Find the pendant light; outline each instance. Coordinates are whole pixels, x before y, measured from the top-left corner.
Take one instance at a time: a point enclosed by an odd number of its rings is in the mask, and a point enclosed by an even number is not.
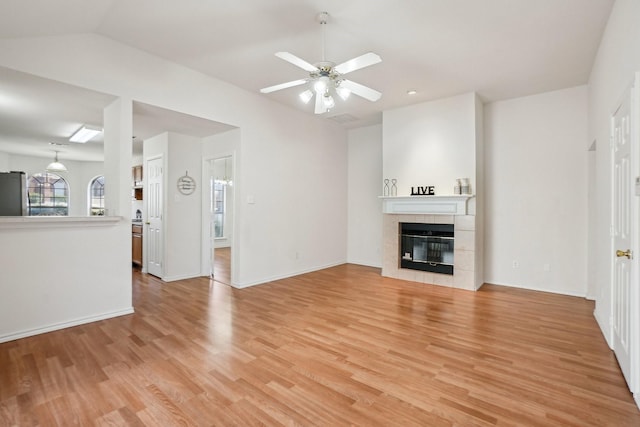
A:
[[[58,161],[58,151],[55,151],[55,157],[54,162],[51,162],[46,168],[47,171],[52,172],[65,172],[68,170],[67,169],[63,164]]]

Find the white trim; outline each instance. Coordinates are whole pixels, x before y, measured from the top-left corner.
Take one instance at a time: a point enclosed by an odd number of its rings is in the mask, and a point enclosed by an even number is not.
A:
[[[125,219],[121,216],[91,216],[81,217],[59,216],[23,216],[21,217],[0,217],[0,229],[33,228],[62,228],[66,227],[91,226],[95,227],[106,226],[112,226]]]
[[[159,278],[164,282],[170,282],[190,279],[202,277],[208,277],[207,275],[203,275],[198,272],[199,273],[187,274],[177,275]],[[158,276],[153,276],[156,277]]]
[[[27,337],[41,334],[67,328],[98,321],[135,313],[134,312],[134,308],[132,307],[126,309],[109,312],[97,315],[74,319],[69,321],[56,323],[42,327],[22,331],[0,336],[0,343],[11,341]]]
[[[285,279],[292,277],[317,271],[341,265],[348,264],[345,260],[344,262],[340,262],[332,263],[303,270],[301,270],[291,273],[283,275],[279,275],[257,281],[240,284],[231,282],[231,286],[238,289],[248,288],[249,287],[266,284],[275,281]]]
[[[611,330],[612,326],[612,322],[610,321],[607,323],[599,314],[597,309],[593,311],[593,315],[601,331],[609,331],[608,335],[603,333],[603,336],[609,348],[613,350],[613,346],[611,340],[612,334]]]
[[[630,292],[630,384],[630,391],[634,394],[634,398],[640,408],[640,295],[640,291],[637,285],[640,277],[640,221],[638,217],[640,210],[640,206],[638,196],[632,196],[632,201],[635,208],[633,211],[633,227],[634,233],[632,237],[632,249],[636,256],[634,257],[631,280],[637,286],[632,286]],[[640,175],[640,73],[636,71],[631,96],[631,105],[630,109],[631,121],[631,153],[633,158],[632,165],[632,175],[636,180]]]
[[[397,196],[389,197],[383,196],[379,197],[382,201],[382,211],[386,214],[425,214],[448,215],[468,215],[467,204],[468,200],[474,197],[473,195],[450,195],[448,196]]]
[[[504,287],[508,287],[526,290],[541,292],[567,296],[584,298],[586,299],[585,293],[581,293],[573,291],[558,289],[532,288],[510,283],[511,284],[502,283],[491,281],[486,281],[482,284],[495,285]]]

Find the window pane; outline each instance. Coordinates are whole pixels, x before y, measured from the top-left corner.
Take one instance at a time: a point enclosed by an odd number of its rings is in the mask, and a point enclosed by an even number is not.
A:
[[[94,216],[99,215],[101,216],[105,214],[104,207],[104,176],[99,176],[94,179],[91,183],[90,188],[90,215]]]
[[[61,177],[55,174],[46,173],[44,174],[36,174],[30,177],[28,181],[29,205],[29,215],[68,215],[68,186],[65,180]]]

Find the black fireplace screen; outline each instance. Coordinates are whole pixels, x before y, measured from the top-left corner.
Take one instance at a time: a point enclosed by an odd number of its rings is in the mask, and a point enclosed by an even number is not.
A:
[[[454,226],[449,224],[400,223],[400,267],[410,269],[434,272],[444,274],[453,274],[454,255]]]

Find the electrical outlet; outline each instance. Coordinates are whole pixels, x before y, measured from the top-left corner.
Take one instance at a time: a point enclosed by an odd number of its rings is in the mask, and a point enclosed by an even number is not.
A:
[[[515,268],[519,268],[519,261],[515,260],[513,260],[512,263],[512,268],[517,269]]]
[[[543,271],[548,272],[550,271],[550,265],[549,263],[545,263],[543,266]]]

